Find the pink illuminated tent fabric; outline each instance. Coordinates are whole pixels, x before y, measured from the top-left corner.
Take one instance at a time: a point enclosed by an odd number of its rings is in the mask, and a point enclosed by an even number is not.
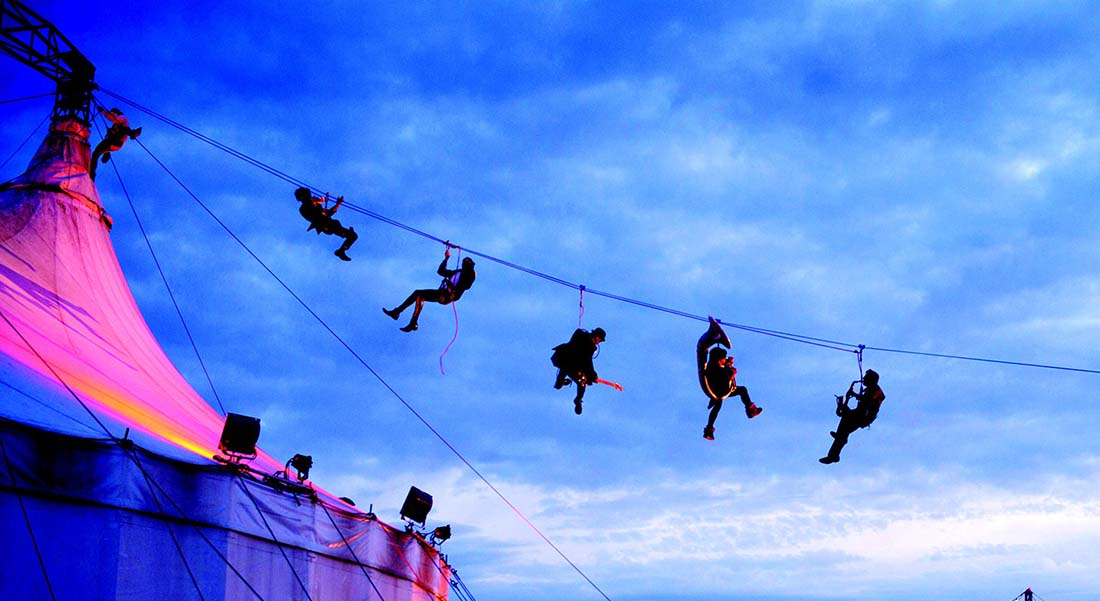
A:
[[[437,551],[416,535],[397,530],[319,490],[316,501],[274,488],[213,461],[224,418],[193,390],[161,350],[137,308],[111,245],[108,220],[88,171],[88,128],[72,120],[55,123],[24,174],[0,186],[0,441],[0,561],[8,573],[0,582],[0,599],[364,599],[389,601],[447,599],[450,571]],[[251,465],[269,475],[284,466],[262,450]],[[129,442],[117,442],[129,428]]]

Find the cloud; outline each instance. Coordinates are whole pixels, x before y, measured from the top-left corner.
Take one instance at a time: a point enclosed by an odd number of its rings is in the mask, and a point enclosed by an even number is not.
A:
[[[819,593],[853,594],[886,586],[903,572],[915,590],[935,590],[940,579],[974,578],[972,585],[986,584],[1007,570],[1034,570],[1035,556],[1054,562],[1089,564],[1095,552],[1090,542],[1100,535],[1100,504],[1096,500],[1093,474],[1074,478],[1042,476],[1022,487],[973,482],[965,474],[918,471],[856,475],[753,476],[728,468],[707,474],[666,474],[660,479],[591,487],[579,484],[552,488],[489,474],[496,487],[577,564],[601,576],[601,586],[623,592],[639,587],[638,573],[692,591],[699,585],[694,572],[722,573],[776,595],[798,595],[805,577],[814,572]],[[562,560],[483,484],[459,468],[419,475],[418,480],[437,500],[432,518],[457,524],[456,536],[475,548],[507,548],[510,552],[496,559],[492,569],[463,566],[479,585],[566,585],[570,580],[524,569],[531,565],[560,566]],[[408,474],[371,483],[397,491]],[[1082,587],[1094,584],[1096,577],[1078,573],[1074,577]]]

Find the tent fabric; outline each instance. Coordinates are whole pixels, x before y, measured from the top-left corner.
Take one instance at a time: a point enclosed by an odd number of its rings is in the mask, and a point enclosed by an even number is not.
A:
[[[162,351],[137,308],[113,250],[98,195],[87,176],[88,147],[86,127],[82,131],[71,121],[53,127],[25,173],[0,189],[0,309],[12,326],[0,327],[0,350],[20,365],[72,390],[98,415],[195,454],[208,457],[215,455],[224,419],[192,389]],[[262,469],[274,471],[282,467],[275,459],[263,454],[256,460]]]
[[[416,534],[399,531],[366,514],[351,512],[272,488],[224,466],[195,464],[156,455],[138,447],[126,448],[114,441],[72,437],[5,421],[0,424],[0,529],[5,534],[0,549],[0,564],[21,577],[0,579],[0,599],[49,599],[47,581],[58,599],[191,599],[239,599],[366,599],[432,601],[445,599],[450,572],[437,553]],[[39,565],[31,533],[43,557],[45,573]],[[195,572],[198,592],[187,571]],[[172,535],[182,544],[178,552]]]
[[[262,483],[259,474],[272,474],[284,466],[262,450],[244,473],[213,461],[224,420],[182,377],[157,343],[136,305],[110,242],[109,223],[87,169],[90,152],[87,127],[73,120],[54,123],[24,174],[0,186],[0,442],[0,561],[20,577],[0,579],[0,599],[48,599],[47,576],[58,599],[381,599],[391,601],[447,598],[451,570],[438,552],[418,535],[397,530],[318,489],[315,497],[289,494]],[[45,577],[35,554],[32,533],[45,564]]]

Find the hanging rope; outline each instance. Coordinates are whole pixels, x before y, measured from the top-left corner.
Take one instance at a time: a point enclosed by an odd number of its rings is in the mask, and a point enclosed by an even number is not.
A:
[[[103,88],[101,91],[221,150],[239,159],[255,166],[281,179],[299,186],[316,189],[295,178],[153,111]],[[719,322],[726,326],[749,332],[839,351],[851,352],[858,345],[793,333],[734,323]],[[1055,365],[983,358],[949,354],[933,353],[874,347],[865,347],[873,350],[960,360],[1096,374],[1100,374],[1100,370],[1069,367]],[[587,292],[610,299],[653,310],[704,322],[708,321],[706,317],[607,292],[586,288]],[[512,269],[561,285],[579,290],[581,285],[489,255],[467,249],[467,253]],[[346,202],[342,205],[352,211],[433,241],[447,243],[443,239],[365,208]]]
[[[361,364],[381,385],[409,411],[520,518],[596,590],[606,599],[610,601],[606,594],[513,504],[425,418],[364,359],[284,281],[261,259],[204,203],[139,140],[134,140],[210,217],[291,296],[302,306],[305,311]]]

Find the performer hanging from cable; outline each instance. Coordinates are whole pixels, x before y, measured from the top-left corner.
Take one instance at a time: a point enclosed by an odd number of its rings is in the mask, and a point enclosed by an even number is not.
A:
[[[411,305],[415,304],[414,312],[409,323],[400,329],[405,332],[411,332],[418,329],[418,319],[425,302],[434,302],[443,305],[447,305],[460,299],[464,292],[471,288],[476,278],[474,267],[475,263],[471,258],[467,257],[462,260],[460,268],[453,270],[447,269],[451,246],[449,242],[444,257],[436,273],[444,278],[438,289],[426,289],[414,290],[401,305],[391,310],[382,307],[382,311],[396,321],[402,312]]]
[[[739,396],[744,406],[746,414],[750,420],[761,413],[762,409],[753,403],[746,388],[736,384],[737,369],[733,365],[734,358],[728,355],[726,350],[719,345],[730,347],[730,341],[719,324],[711,317],[710,326],[697,343],[697,362],[700,385],[710,400],[708,406],[710,410],[708,422],[703,431],[703,437],[708,440],[714,440],[715,422],[725,399],[731,396]]]
[[[333,253],[338,257],[346,262],[352,259],[345,254],[359,237],[353,227],[345,228],[339,221],[331,217],[337,211],[344,200],[342,196],[337,198],[334,204],[329,208],[328,203],[329,196],[326,194],[325,198],[314,197],[308,188],[300,187],[295,190],[295,197],[300,203],[299,212],[310,224],[306,231],[315,230],[318,235],[322,234],[335,235],[344,239],[343,244]]]
[[[558,370],[554,388],[559,389],[571,383],[577,384],[577,393],[574,400],[575,414],[582,414],[582,401],[586,387],[590,384],[601,383],[622,391],[623,387],[616,383],[599,379],[593,364],[593,358],[598,350],[599,344],[606,340],[606,332],[601,328],[597,327],[590,332],[579,328],[575,330],[569,341],[554,347],[551,362]]]
[[[869,368],[859,381],[853,381],[845,395],[836,397],[837,406],[836,415],[841,418],[837,430],[829,433],[834,439],[827,455],[818,460],[824,464],[831,464],[839,461],[841,451],[848,441],[849,435],[856,430],[870,426],[876,419],[882,404],[885,399],[885,394],[879,386],[879,374]],[[857,399],[857,406],[853,409],[848,406],[848,400],[853,397]],[[859,392],[854,392],[854,386],[858,383],[862,384]]]
[[[120,150],[127,139],[138,138],[143,128],[131,129],[128,120],[119,108],[114,108],[106,110],[101,106],[97,106],[99,111],[111,124],[102,140],[93,151],[89,168],[89,177],[94,181],[96,177],[96,171],[99,162],[106,163],[110,160],[111,153]]]

